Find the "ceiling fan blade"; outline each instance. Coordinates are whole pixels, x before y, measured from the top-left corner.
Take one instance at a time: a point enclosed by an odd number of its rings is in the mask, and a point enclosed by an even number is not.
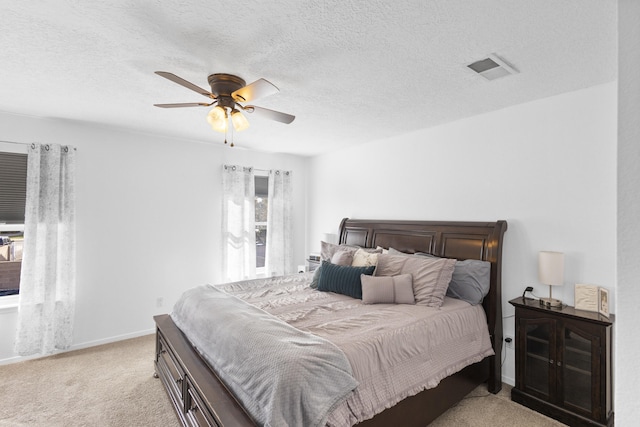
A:
[[[192,107],[196,107],[201,106],[205,107],[213,105],[215,102],[213,103],[182,103],[160,104],[154,104],[154,106],[162,108],[173,108]]]
[[[171,73],[162,71],[156,71],[155,73],[182,86],[187,88],[204,96],[214,99],[217,97],[207,90],[206,90]]]
[[[247,102],[277,93],[280,90],[274,85],[265,79],[262,78],[235,91],[231,94],[234,99],[239,102]]]
[[[263,117],[283,123],[290,124],[295,118],[295,116],[285,113],[277,111],[255,106],[247,106],[243,108],[245,112],[251,113],[255,113]]]

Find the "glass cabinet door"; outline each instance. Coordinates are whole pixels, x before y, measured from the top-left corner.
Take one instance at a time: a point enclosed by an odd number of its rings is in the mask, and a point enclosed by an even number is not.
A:
[[[600,345],[599,338],[573,327],[570,323],[566,323],[561,335],[564,342],[562,366],[562,395],[563,405],[577,412],[581,411],[590,416],[592,414],[599,397],[599,389],[595,386],[599,372],[599,365],[594,358]]]
[[[555,371],[554,367],[555,347],[555,321],[551,319],[520,319],[522,324],[520,329],[523,333],[521,345],[524,345],[524,352],[522,353],[523,371],[523,390],[544,399],[551,399],[555,393]]]

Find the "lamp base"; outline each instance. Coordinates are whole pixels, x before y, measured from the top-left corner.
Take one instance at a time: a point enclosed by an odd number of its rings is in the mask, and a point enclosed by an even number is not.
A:
[[[563,306],[562,301],[557,299],[551,298],[540,298],[539,301],[541,306],[544,306],[548,308],[560,308]]]

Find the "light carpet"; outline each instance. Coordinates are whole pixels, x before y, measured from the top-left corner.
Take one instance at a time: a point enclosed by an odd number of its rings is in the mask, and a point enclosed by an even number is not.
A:
[[[0,366],[0,427],[40,426],[53,427],[94,426],[179,427],[179,422],[159,379],[153,378],[154,367],[155,339],[153,335],[142,337],[24,362]],[[430,425],[434,427],[454,426],[495,427],[556,427],[564,425],[510,401],[508,386],[498,395],[489,394],[484,386],[480,386]]]

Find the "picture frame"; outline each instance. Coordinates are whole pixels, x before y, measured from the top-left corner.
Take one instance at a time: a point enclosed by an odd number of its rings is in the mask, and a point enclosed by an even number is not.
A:
[[[574,289],[575,293],[575,298],[574,303],[575,309],[599,313],[609,318],[609,291],[605,288],[594,285],[582,284],[576,284]]]
[[[582,284],[575,284],[575,301],[574,305],[576,309],[594,312],[599,312],[599,298],[598,287],[594,285]]]
[[[598,288],[598,312],[603,315],[607,317],[609,317],[609,293],[607,289],[603,288]]]

